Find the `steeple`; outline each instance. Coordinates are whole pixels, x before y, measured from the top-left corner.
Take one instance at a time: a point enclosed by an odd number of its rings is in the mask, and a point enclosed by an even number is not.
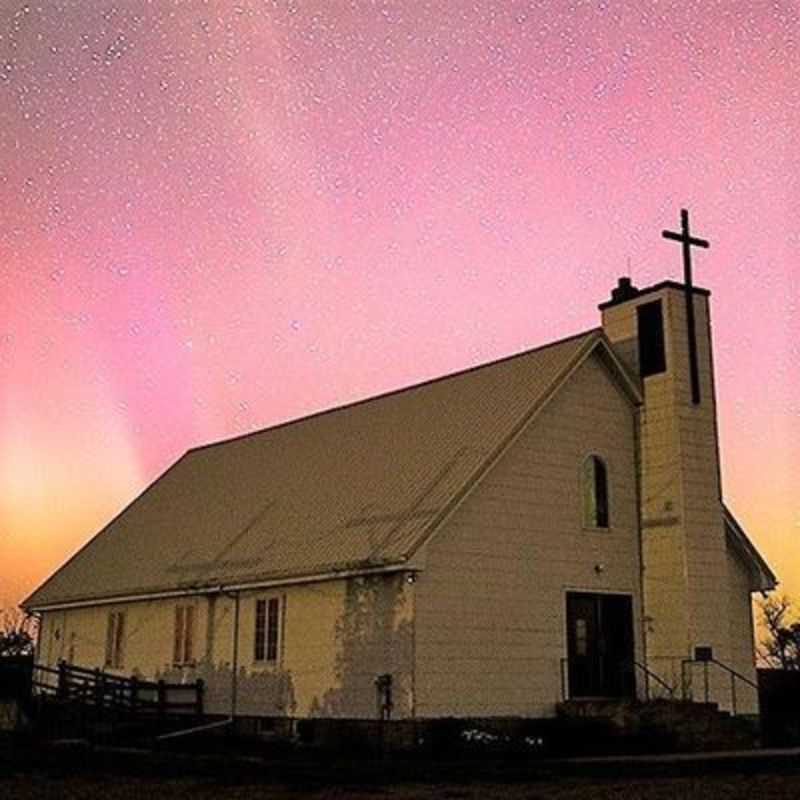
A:
[[[611,299],[600,305],[603,328],[618,355],[641,381],[644,402],[639,413],[639,463],[644,602],[647,655],[650,668],[678,684],[681,678],[682,660],[696,656],[696,648],[711,648],[713,657],[726,662],[730,653],[729,629],[719,621],[727,618],[727,562],[720,478],[708,290],[670,281],[637,290],[625,277],[612,292]],[[687,334],[689,307],[694,317],[697,383],[694,387],[690,338]],[[711,698],[725,704],[729,690],[711,685]]]

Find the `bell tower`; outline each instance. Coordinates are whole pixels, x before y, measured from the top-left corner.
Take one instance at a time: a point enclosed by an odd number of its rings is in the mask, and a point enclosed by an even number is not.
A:
[[[727,562],[720,476],[708,290],[670,281],[639,290],[623,277],[607,302],[601,303],[602,327],[618,355],[640,379],[644,398],[639,420],[639,474],[646,648],[649,668],[680,690],[682,677],[686,677],[682,661],[703,654],[727,663],[731,652],[727,600]],[[723,678],[713,669],[709,698],[726,706],[728,695],[724,687],[712,685]],[[694,697],[703,700],[704,687],[699,691],[695,677]]]

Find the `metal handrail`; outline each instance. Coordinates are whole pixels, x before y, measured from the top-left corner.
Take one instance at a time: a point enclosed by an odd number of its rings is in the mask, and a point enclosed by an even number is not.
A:
[[[723,662],[713,657],[708,659],[687,658],[682,660],[681,665],[683,692],[684,700],[687,696],[687,684],[685,668],[687,664],[704,664],[704,702],[709,703],[709,688],[708,665],[713,664],[727,672],[730,676],[730,687],[731,705],[732,713],[736,716],[737,708],[736,679],[740,680],[757,691],[759,690],[758,684]]]
[[[655,672],[645,665],[633,659],[631,663],[643,671],[646,677],[645,684],[645,696],[648,701],[650,698],[649,679],[652,678],[668,692],[670,700],[674,700],[675,689],[671,686]]]
[[[748,685],[757,690],[759,689],[758,684],[721,661],[712,658],[713,663],[714,663]]]
[[[620,661],[620,665],[641,669],[645,676],[645,699],[650,701],[650,690],[649,679],[652,678],[667,691],[670,700],[674,700],[675,691],[674,687],[670,686],[664,679],[644,664],[634,659]],[[563,701],[568,700],[567,693],[569,657],[561,657],[560,662],[561,696]]]

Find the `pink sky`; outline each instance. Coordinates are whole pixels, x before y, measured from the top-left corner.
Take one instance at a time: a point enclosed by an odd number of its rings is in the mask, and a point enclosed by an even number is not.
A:
[[[679,247],[660,239],[661,228],[677,226],[680,206],[690,207],[693,227],[713,245],[695,258],[696,282],[711,289],[725,497],[790,593],[800,600],[800,324],[798,315],[800,28],[796,3],[589,2],[163,2],[0,4],[0,605],[18,601],[188,448],[520,351],[598,324],[597,306],[624,272],[640,285],[681,276]]]

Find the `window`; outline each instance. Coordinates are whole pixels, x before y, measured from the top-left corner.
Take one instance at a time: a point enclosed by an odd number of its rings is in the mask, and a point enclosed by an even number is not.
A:
[[[254,658],[257,661],[276,662],[278,658],[279,625],[279,601],[277,597],[267,599],[260,599],[256,601],[255,625]]]
[[[124,640],[125,618],[124,612],[110,612],[108,616],[106,640],[105,666],[113,668],[122,668],[124,654],[123,650]]]
[[[587,620],[582,618],[577,618],[575,621],[575,656],[586,656],[588,651],[588,627]]]
[[[174,643],[173,664],[178,665],[192,664],[194,660],[193,650],[194,628],[194,605],[178,605],[175,609]]]
[[[584,525],[588,527],[607,528],[609,524],[608,482],[606,465],[603,460],[597,456],[593,455],[588,457],[584,463],[583,482]]]
[[[640,376],[644,377],[664,372],[666,369],[663,320],[661,300],[637,306],[638,340]]]

